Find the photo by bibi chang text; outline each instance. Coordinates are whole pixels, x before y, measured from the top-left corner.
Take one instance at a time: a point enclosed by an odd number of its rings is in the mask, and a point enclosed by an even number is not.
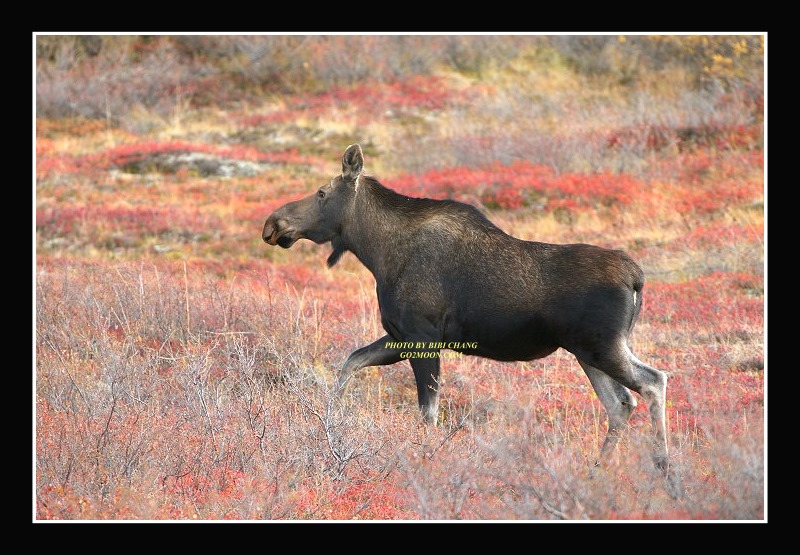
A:
[[[476,349],[479,342],[424,342],[420,341],[414,342],[386,342],[384,347],[388,349],[449,349],[453,350]]]
[[[453,352],[458,350],[473,349],[477,349],[478,342],[420,342],[387,342],[384,348],[391,349],[415,349],[412,351],[405,351],[400,353],[400,357],[404,359],[415,358],[454,358],[464,356],[459,352]],[[450,349],[451,351],[440,352],[439,349]]]

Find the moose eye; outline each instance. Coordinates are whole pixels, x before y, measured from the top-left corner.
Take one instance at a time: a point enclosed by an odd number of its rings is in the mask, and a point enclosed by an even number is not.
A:
[[[325,198],[326,194],[323,190],[318,190],[317,194],[318,198],[322,199]]]

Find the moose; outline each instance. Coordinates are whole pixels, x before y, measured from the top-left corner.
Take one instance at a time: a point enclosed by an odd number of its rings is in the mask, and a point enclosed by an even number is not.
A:
[[[614,450],[637,403],[631,391],[641,395],[648,407],[653,429],[653,462],[668,477],[669,458],[665,414],[667,374],[638,360],[627,343],[642,306],[643,270],[624,252],[587,244],[554,244],[523,240],[506,234],[474,206],[458,201],[408,197],[389,189],[364,171],[364,154],[359,144],[352,144],[344,151],[341,173],[306,198],[283,205],[267,218],[261,235],[264,242],[287,249],[301,238],[333,246],[326,265],[332,268],[348,250],[374,275],[384,336],[350,354],[339,372],[338,389],[340,395],[354,372],[365,367],[392,364],[408,358],[416,381],[418,401],[425,422],[437,423],[441,348],[500,361],[527,361],[542,358],[561,348],[574,355],[607,412],[608,428],[596,465],[600,465]]]

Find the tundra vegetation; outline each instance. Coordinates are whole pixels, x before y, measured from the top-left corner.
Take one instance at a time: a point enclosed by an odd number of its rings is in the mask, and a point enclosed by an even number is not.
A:
[[[765,520],[765,324],[764,39],[760,36],[55,36],[36,36],[35,207],[33,437],[33,519],[573,520]],[[673,500],[650,459],[650,418],[641,397],[610,465],[590,473],[606,432],[606,414],[578,362],[563,350],[532,362],[500,362],[469,356],[443,357],[438,427],[423,424],[409,361],[354,373],[341,403],[336,394],[336,374],[349,353],[382,335],[373,276],[349,253],[328,270],[328,250],[302,240],[288,250],[266,247],[260,237],[265,218],[280,206],[308,195],[330,180],[345,147],[354,142],[363,146],[368,172],[399,193],[473,203],[505,232],[524,239],[557,243],[585,242],[627,251],[645,270],[644,302],[630,345],[640,359],[670,374],[666,410],[671,464],[680,472],[685,495]]]

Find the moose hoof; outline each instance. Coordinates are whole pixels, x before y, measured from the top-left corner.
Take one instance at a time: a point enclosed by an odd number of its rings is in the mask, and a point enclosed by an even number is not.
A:
[[[665,477],[665,488],[669,496],[673,499],[677,500],[683,498],[685,494],[685,491],[681,474],[672,467]]]
[[[438,425],[438,413],[426,412],[423,415],[423,420],[424,424],[429,425],[435,427]]]
[[[669,472],[669,459],[667,455],[659,455],[654,457],[654,464],[657,470],[659,470],[663,475],[667,476]]]
[[[347,385],[349,381],[350,376],[346,376],[340,375],[337,382],[336,395],[341,401],[347,388]]]
[[[588,472],[588,477],[590,480],[607,475],[608,469],[603,465],[599,459],[594,461],[594,463],[589,465]]]

